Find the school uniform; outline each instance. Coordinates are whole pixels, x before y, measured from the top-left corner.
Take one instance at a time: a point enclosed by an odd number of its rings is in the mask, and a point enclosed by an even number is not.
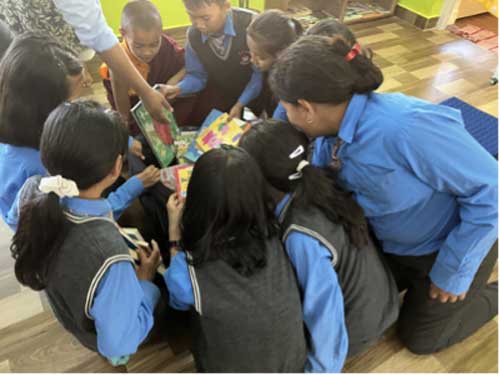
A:
[[[169,291],[170,305],[179,310],[193,310],[194,326],[193,354],[199,371],[210,372],[303,372],[306,355],[306,344],[304,334],[299,293],[292,268],[277,237],[266,240],[267,258],[265,267],[248,278],[239,274],[224,261],[213,261],[196,268],[187,264],[185,252],[180,252],[172,258],[171,264],[164,276]]]
[[[160,296],[160,291],[152,282],[137,279],[132,258],[130,257],[128,247],[121,236],[117,225],[111,217],[112,209],[107,199],[89,200],[77,198],[62,198],[61,203],[68,221],[66,235],[57,256],[49,265],[46,292],[49,303],[58,321],[87,348],[109,358],[128,356],[136,352],[137,348],[146,337],[154,323],[153,312]],[[34,176],[27,181],[21,192],[20,199],[21,205],[40,193],[38,186],[40,182],[40,176]]]
[[[184,67],[184,49],[178,46],[174,39],[162,33],[160,49],[150,63],[146,63],[137,58],[131,51],[125,39],[121,45],[130,60],[144,79],[152,86],[156,84],[164,84]],[[179,98],[172,103],[174,110],[174,115],[179,125],[189,125],[189,118],[195,102],[194,98]],[[108,100],[112,108],[116,110],[116,105],[111,83],[109,68],[106,64],[102,64],[100,70],[100,74],[103,80],[103,84],[106,90]],[[129,124],[130,134],[134,136],[141,134],[140,129],[133,118]],[[128,92],[130,100],[130,108],[136,105],[140,99],[132,88]]]
[[[497,313],[497,285],[485,285],[494,263],[494,249],[490,250],[497,238],[498,163],[466,131],[459,111],[400,94],[373,94],[353,95],[345,114],[337,137],[320,137],[315,140],[313,163],[320,166],[330,165],[338,170],[339,181],[347,190],[352,192],[365,213],[385,253],[389,254],[397,280],[409,287],[400,316],[399,332],[408,347],[415,352],[433,352],[448,346],[471,334]],[[444,304],[427,298],[431,281],[440,288],[457,295],[469,291],[466,299],[462,302]]]
[[[379,253],[371,242],[361,249],[354,247],[341,225],[333,223],[318,209],[313,207],[303,208],[298,206],[293,195],[287,194],[276,207],[276,214],[280,222],[282,241],[296,272],[302,294],[304,321],[310,336],[311,348],[308,355],[307,372],[341,372],[346,356],[352,356],[362,352],[381,337],[386,329],[397,320],[399,308],[399,300],[398,291],[389,268],[382,260]]]
[[[187,30],[187,41],[185,49],[186,76],[178,85],[181,90],[180,96],[199,92],[206,89],[199,97],[197,104],[197,112],[202,121],[211,110],[215,108],[227,113],[238,100],[246,106],[252,107],[253,102],[260,94],[262,87],[262,73],[251,64],[250,53],[246,41],[246,30],[251,22],[254,13],[244,9],[232,8],[228,14],[224,28],[220,35],[205,35],[192,26]],[[252,108],[257,112],[262,109]]]
[[[19,209],[18,205],[19,199],[18,195],[23,185],[29,177],[37,175],[46,176],[47,172],[41,161],[39,150],[26,147],[14,146],[0,143],[0,212],[5,223],[14,231],[16,230],[19,217]],[[144,192],[144,185],[138,177],[134,176],[129,179],[115,191],[110,193],[107,198],[112,210],[114,219],[117,220],[123,212],[132,202],[136,198]],[[133,140],[129,137],[129,148]]]

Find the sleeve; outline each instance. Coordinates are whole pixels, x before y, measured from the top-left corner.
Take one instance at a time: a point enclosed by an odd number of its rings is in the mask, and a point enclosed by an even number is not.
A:
[[[258,96],[261,92],[263,84],[263,77],[262,73],[256,67],[252,65],[253,72],[251,78],[240,97],[239,100],[243,105],[246,105]]]
[[[110,267],[100,282],[97,289],[90,312],[94,320],[97,334],[97,344],[99,353],[106,357],[117,357],[129,355],[135,353],[138,347],[147,336],[154,323],[154,309],[160,297],[160,291],[154,284],[148,281],[138,280],[132,264],[128,262],[117,262]]]
[[[278,105],[275,110],[272,117],[275,119],[280,120],[285,122],[289,122],[287,115],[287,113],[285,109],[281,103],[278,103]]]
[[[188,40],[186,45],[185,52],[185,61],[186,75],[182,81],[178,85],[181,90],[181,95],[185,95],[199,92],[205,88],[208,79],[206,70],[195,52],[190,45]]]
[[[306,372],[324,372],[337,373],[341,372],[348,350],[348,342],[347,329],[345,324],[343,296],[336,273],[331,263],[332,259],[331,253],[318,241],[302,233],[292,232],[285,242],[285,247],[296,272],[298,281],[303,294],[303,315],[305,324],[310,334],[311,341],[305,369]]]
[[[180,251],[171,259],[171,263],[164,275],[165,282],[169,291],[169,303],[172,308],[179,310],[188,310],[195,304],[193,291],[188,269],[185,252]]]
[[[99,53],[110,49],[118,43],[118,40],[111,28],[107,24],[106,20],[103,14],[99,0],[53,0],[56,6],[62,14],[65,21],[73,27],[82,44],[95,50]]]
[[[130,178],[115,191],[110,193],[107,198],[113,212],[114,219],[117,220],[121,215],[126,208],[128,208],[135,198],[136,199],[144,190],[144,186],[141,180],[136,176]]]
[[[434,284],[450,293],[457,295],[467,291],[482,261],[497,238],[498,219],[498,163],[466,130],[463,124],[460,112],[445,107],[430,113],[422,111],[416,112],[413,119],[400,129],[396,150],[405,166],[409,169],[421,180],[437,191],[454,195],[459,206],[459,224],[451,230],[440,249],[437,258],[429,275]]]
[[[19,221],[20,205],[19,207],[20,201],[20,195],[22,190],[19,190],[12,205],[7,213],[5,217],[5,221],[8,226],[15,232],[17,230],[17,226]]]

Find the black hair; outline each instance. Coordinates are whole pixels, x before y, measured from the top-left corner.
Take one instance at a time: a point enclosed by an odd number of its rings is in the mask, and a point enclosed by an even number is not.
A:
[[[357,41],[355,36],[351,30],[344,24],[333,18],[327,18],[319,21],[307,29],[305,35],[315,35],[331,37],[339,35],[343,37],[351,48]]]
[[[135,28],[136,27],[148,31],[154,28],[158,28],[162,29],[162,21],[161,16],[156,6],[150,0],[134,0],[128,2],[123,9],[121,19],[121,27],[125,29]]]
[[[279,52],[284,50],[301,36],[303,32],[303,27],[298,21],[290,17],[285,13],[279,10],[268,10],[256,17],[252,22],[247,29],[247,33],[258,45],[261,50],[271,56],[277,56]]]
[[[11,43],[13,39],[13,36],[9,28],[6,23],[1,20],[0,21],[0,60]]]
[[[184,4],[186,8],[193,9],[198,8],[205,5],[210,5],[214,3],[220,6],[222,6],[229,0],[183,0]]]
[[[297,168],[300,162],[307,159],[307,153],[309,141],[306,135],[284,122],[270,119],[255,125],[244,134],[240,141],[240,146],[255,158],[269,184],[283,193],[295,193],[295,204],[306,209],[312,206],[323,212],[328,219],[343,226],[351,241],[354,246],[361,248],[368,242],[368,229],[362,208],[356,203],[351,194],[339,187],[334,172],[328,169],[316,167],[310,164],[301,169],[302,177],[292,180],[288,178],[297,172]],[[303,153],[293,158],[289,157],[298,147],[302,147]]]
[[[38,149],[44,122],[51,111],[70,96],[70,87],[67,77],[81,74],[82,66],[70,51],[64,48],[56,41],[49,37],[28,32],[15,38],[6,52],[0,63],[0,142],[18,146]]]
[[[127,133],[118,114],[105,109],[94,101],[77,101],[72,103],[63,103],[54,110],[47,119],[42,135],[40,150],[42,160],[50,175],[60,175],[75,182],[80,190],[88,189],[104,179],[113,169],[119,155],[124,155],[127,150]],[[15,262],[15,273],[19,282],[35,290],[43,290],[47,285],[47,273],[50,265],[63,243],[68,229],[68,223],[61,208],[59,198],[55,193],[40,193],[32,199],[22,203],[17,231],[14,236],[11,249]]]
[[[223,260],[240,274],[244,276],[250,276],[266,265],[266,255],[264,241],[277,233],[277,224],[273,211],[273,206],[266,182],[255,160],[244,149],[227,146],[211,150],[200,157],[196,163],[189,183],[182,221],[182,239],[185,247],[192,255],[191,264],[198,266],[210,261]]]
[[[325,103],[338,104],[346,102],[355,94],[362,94],[369,93],[377,89],[383,83],[383,76],[381,70],[372,62],[371,57],[364,50],[348,62],[345,57],[350,52],[352,47],[342,36],[338,35],[331,38],[315,35],[302,37],[283,52],[274,64],[270,76],[270,85],[274,93],[279,99],[292,104],[297,104],[300,98],[315,103]]]

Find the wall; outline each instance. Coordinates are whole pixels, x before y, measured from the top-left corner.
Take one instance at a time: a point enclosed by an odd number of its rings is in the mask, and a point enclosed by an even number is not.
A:
[[[440,12],[443,5],[443,0],[399,0],[398,3],[399,6],[411,11],[412,12],[426,18],[432,18],[440,16]]]
[[[185,11],[182,0],[151,0],[158,8],[163,20],[163,25],[165,29],[186,26],[190,24],[189,19]],[[128,0],[101,0],[101,4],[103,9],[104,14],[108,23],[116,33],[118,33],[122,9]],[[249,6],[254,9],[263,10],[265,0],[249,0]],[[239,2],[238,0],[230,0],[233,5],[237,6]]]

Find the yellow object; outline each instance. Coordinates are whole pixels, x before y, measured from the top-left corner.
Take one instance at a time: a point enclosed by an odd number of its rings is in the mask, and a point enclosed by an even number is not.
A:
[[[226,144],[236,146],[244,132],[235,120],[228,121],[229,114],[225,113],[219,117],[200,133],[196,141],[197,145],[202,152],[205,152],[218,147],[222,144]]]
[[[489,12],[498,17],[498,0],[477,0],[485,6],[488,11]]]
[[[163,28],[168,29],[189,26],[190,22],[189,18],[185,10],[182,0],[151,0],[158,8],[163,20]],[[101,0],[102,8],[107,21],[110,26],[117,35],[119,34],[120,21],[122,9],[129,0]],[[249,0],[249,7],[262,11],[264,8],[265,0]],[[230,0],[233,6],[239,6],[239,0]]]

